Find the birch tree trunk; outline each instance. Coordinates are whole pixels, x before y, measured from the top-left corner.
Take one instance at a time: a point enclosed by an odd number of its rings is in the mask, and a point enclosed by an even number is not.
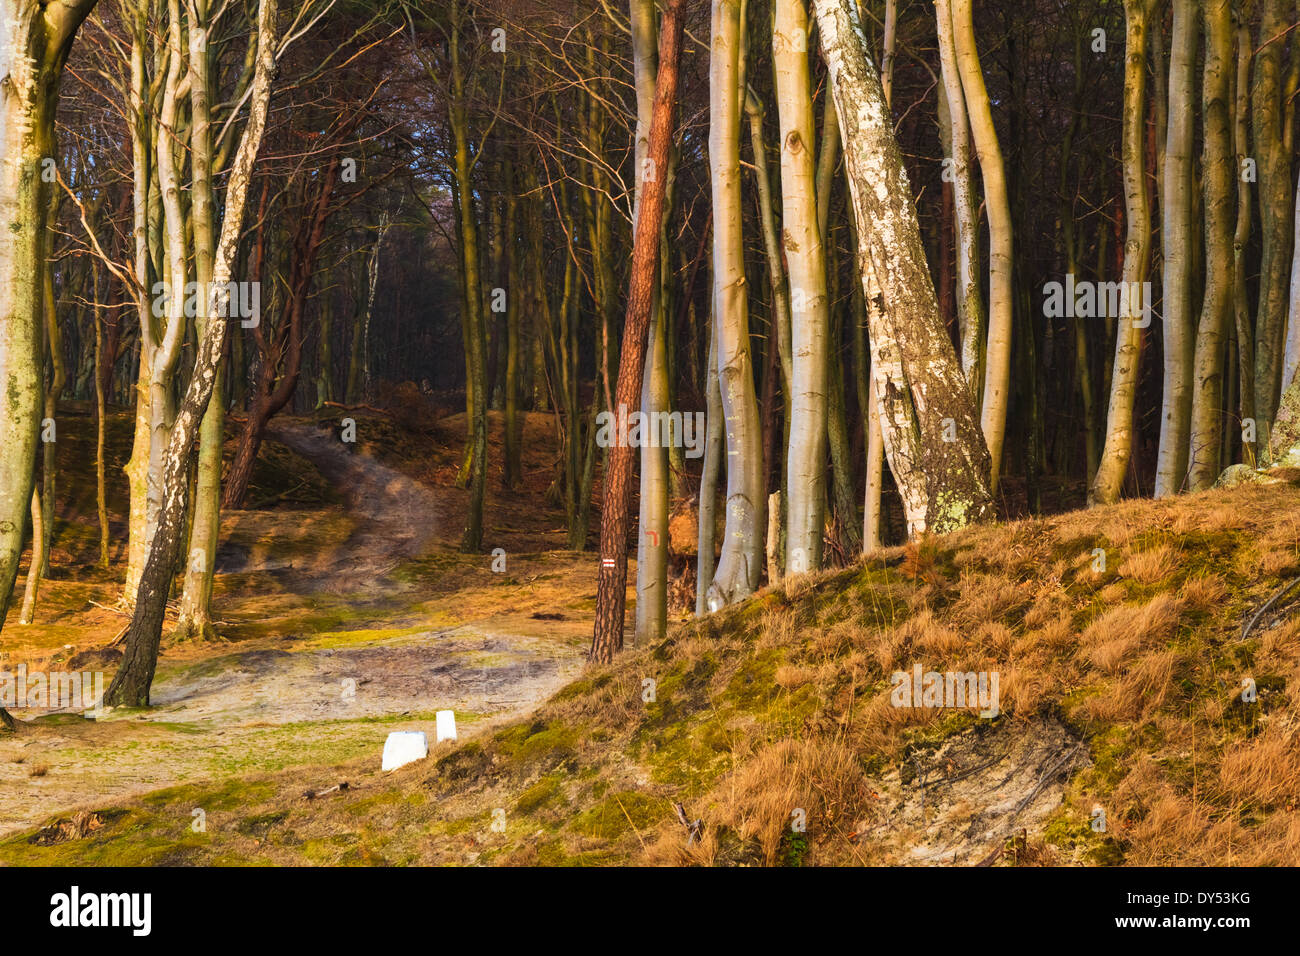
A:
[[[1173,29],[1170,52],[1168,125],[1163,172],[1164,196],[1162,237],[1164,254],[1163,299],[1165,306],[1163,328],[1164,366],[1161,427],[1155,484],[1156,498],[1177,493],[1182,489],[1187,473],[1191,404],[1194,325],[1192,318],[1193,136],[1195,125],[1193,94],[1197,39],[1196,0],[1173,0]]]
[[[776,0],[773,39],[773,57],[780,128],[783,218],[782,242],[789,271],[791,314],[790,426],[787,465],[788,496],[785,565],[787,572],[819,570],[822,563],[825,497],[825,462],[827,450],[827,340],[829,320],[824,254],[819,226],[815,182],[813,111],[807,50],[808,20],[803,0]]]
[[[949,532],[993,513],[989,484],[989,454],[982,437],[974,406],[941,315],[925,255],[909,182],[879,79],[869,58],[855,5],[848,0],[816,0],[815,9],[844,143],[852,204],[859,224],[860,262],[873,265],[885,309],[872,315],[871,342],[874,384],[877,390],[885,448],[903,503],[909,534]]]
[[[194,439],[212,394],[229,327],[229,319],[210,321],[199,344],[195,365],[166,448],[162,487],[163,497],[157,532],[153,537],[126,636],[122,663],[103,700],[111,706],[147,706],[156,665],[166,603],[183,531],[189,486],[187,475]],[[232,164],[225,199],[225,211],[214,261],[213,280],[217,293],[212,300],[217,317],[229,314],[229,283],[238,248],[252,168],[263,138],[276,60],[278,0],[259,0],[256,38],[257,48],[256,67],[250,99],[249,118]]]
[[[951,0],[956,61],[981,170],[990,231],[988,332],[982,401],[981,426],[991,459],[990,489],[996,495],[999,479],[1009,397],[1014,296],[1012,281],[1013,255],[1012,223],[1004,167],[979,58],[974,30],[971,0]]]
[[[1146,58],[1148,15],[1152,0],[1125,0],[1126,32],[1122,135],[1122,147],[1126,232],[1121,279],[1130,290],[1146,280],[1150,251],[1151,216],[1146,174],[1145,124],[1146,104]],[[1141,354],[1144,317],[1135,313],[1136,304],[1130,295],[1130,315],[1119,317],[1104,445],[1089,496],[1092,504],[1108,504],[1118,501],[1133,449],[1133,416]]]
[[[713,0],[711,36],[709,158],[711,166],[713,218],[714,308],[717,333],[717,357],[727,451],[727,498],[724,542],[707,599],[710,612],[750,595],[756,589],[762,572],[765,495],[760,425],[750,349],[742,224],[743,219],[739,157],[740,120],[744,91],[740,78],[744,41],[740,23],[740,7],[734,0]]]
[[[1231,79],[1235,66],[1233,54],[1234,34],[1230,0],[1202,0],[1205,38],[1202,92],[1203,155],[1202,162],[1206,285],[1195,341],[1188,477],[1190,492],[1210,488],[1220,473],[1226,335],[1233,312],[1233,243],[1235,220],[1232,183],[1237,174],[1232,141]]]
[[[41,174],[43,160],[55,158],[55,112],[63,67],[77,29],[94,6],[95,0],[67,0],[53,5],[33,0],[0,0],[0,83],[0,220],[5,226],[0,232],[0,383],[0,433],[5,437],[0,446],[0,629],[9,605],[21,556],[31,498],[42,395],[42,264],[47,254],[46,213],[50,203],[50,187]]]

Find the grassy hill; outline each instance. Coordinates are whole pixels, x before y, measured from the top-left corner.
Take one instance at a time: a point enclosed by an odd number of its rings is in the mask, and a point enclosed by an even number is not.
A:
[[[0,843],[0,860],[16,864],[311,864],[606,864],[639,863],[759,864],[950,863],[967,864],[1294,864],[1300,861],[1300,720],[1300,620],[1275,607],[1243,641],[1242,623],[1300,571],[1300,489],[1257,485],[978,528],[879,554],[846,569],[792,579],[712,618],[675,627],[661,644],[629,648],[611,668],[592,668],[525,720],[501,725],[462,745],[440,744],[425,761],[384,776],[377,771],[381,733],[371,760],[175,787],[112,806],[90,807]],[[997,671],[1001,713],[990,720],[973,711],[892,707],[890,675],[917,665],[933,671]],[[203,809],[207,829],[195,833],[194,809]],[[1253,680],[1255,700],[1242,701],[1245,679]]]

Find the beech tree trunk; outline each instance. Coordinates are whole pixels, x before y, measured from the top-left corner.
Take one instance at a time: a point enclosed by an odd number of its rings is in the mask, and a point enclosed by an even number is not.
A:
[[[996,494],[1000,473],[1009,397],[1014,296],[1013,285],[1013,244],[1011,214],[1003,161],[980,64],[974,30],[971,0],[951,0],[956,60],[982,174],[990,234],[988,331],[982,400],[981,427],[991,459],[990,489]]]
[[[1201,0],[1206,38],[1202,88],[1202,121],[1204,132],[1202,171],[1205,242],[1205,291],[1195,340],[1188,476],[1188,490],[1197,491],[1211,487],[1221,471],[1222,419],[1226,338],[1233,313],[1233,262],[1232,253],[1235,219],[1233,184],[1237,169],[1232,142],[1231,78],[1235,66],[1233,54],[1234,34],[1230,0]]]
[[[785,567],[787,573],[818,570],[821,566],[825,516],[825,462],[827,450],[827,357],[829,322],[825,261],[818,218],[814,154],[815,139],[807,41],[809,24],[803,0],[777,0],[773,36],[773,56],[780,125],[784,252],[788,264],[791,311],[791,353],[789,445],[787,463],[787,521]]]
[[[6,79],[0,86],[0,222],[0,335],[0,447],[0,630],[8,609],[22,553],[31,499],[42,395],[42,267],[47,254],[46,212],[51,202],[51,187],[40,174],[43,160],[54,157],[55,112],[63,67],[77,29],[95,5],[95,0],[67,0],[53,5],[33,0],[0,0],[0,75]]]
[[[710,612],[748,596],[757,588],[763,567],[763,538],[766,501],[760,425],[750,348],[748,299],[744,266],[739,140],[740,117],[745,93],[741,78],[745,39],[741,29],[739,5],[731,0],[713,0],[711,36],[709,161],[711,165],[713,217],[714,308],[717,334],[717,358],[724,415],[727,453],[727,489],[725,531],[722,549],[706,601]]]
[[[1183,488],[1187,474],[1192,392],[1192,368],[1195,325],[1192,318],[1193,138],[1196,117],[1192,97],[1198,31],[1195,0],[1172,0],[1173,28],[1170,53],[1168,127],[1163,171],[1164,199],[1162,236],[1164,255],[1163,291],[1164,311],[1163,333],[1164,367],[1161,427],[1154,494],[1159,497],[1178,493]]]
[[[1125,0],[1126,32],[1122,135],[1122,146],[1126,233],[1121,281],[1130,289],[1146,280],[1150,251],[1151,216],[1147,183],[1145,137],[1146,93],[1146,58],[1149,0]],[[1131,302],[1130,315],[1119,317],[1104,445],[1089,496],[1092,504],[1110,504],[1119,499],[1133,450],[1134,410],[1142,345],[1142,317]]]

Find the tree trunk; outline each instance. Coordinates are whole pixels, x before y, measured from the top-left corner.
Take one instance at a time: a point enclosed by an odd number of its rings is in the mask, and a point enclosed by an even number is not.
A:
[[[147,706],[156,665],[166,603],[184,525],[188,487],[187,472],[196,433],[212,393],[230,321],[212,321],[200,342],[194,367],[166,451],[163,478],[163,502],[157,532],[153,537],[126,636],[123,660],[103,700],[111,706]],[[242,229],[247,192],[254,162],[262,141],[275,64],[278,0],[259,0],[256,65],[247,123],[231,168],[225,199],[225,212],[214,262],[215,310],[218,315],[228,315],[228,287]]]
[[[881,289],[883,309],[870,312],[874,385],[882,408],[882,431],[889,462],[903,501],[909,534],[949,532],[993,513],[988,481],[990,465],[973,402],[939,310],[925,254],[909,182],[880,83],[866,51],[855,6],[847,0],[815,0],[817,18],[844,141],[851,197],[859,224],[860,262],[872,264]]]
[[[1194,375],[1189,452],[1188,488],[1193,492],[1211,487],[1221,471],[1222,417],[1224,390],[1225,339],[1233,311],[1233,266],[1232,251],[1234,234],[1233,181],[1237,174],[1232,141],[1231,77],[1234,69],[1232,12],[1229,0],[1202,0],[1206,44],[1202,88],[1202,120],[1204,132],[1202,167],[1206,283],[1194,349]]]
[[[979,276],[979,229],[971,177],[970,126],[957,58],[950,0],[935,0],[943,90],[950,123],[952,148],[950,165],[957,240],[957,309],[961,365],[964,374],[978,400],[982,385],[980,378],[981,343],[984,321]],[[942,269],[948,270],[946,259]]]
[[[709,326],[706,373],[706,415],[707,429],[698,500],[696,616],[703,616],[708,612],[707,593],[713,579],[716,544],[716,510],[717,488],[723,460],[723,414],[716,351],[716,322],[711,311]]]
[[[627,543],[633,450],[626,441],[616,439],[611,443],[604,477],[600,551],[601,563],[598,579],[595,626],[589,660],[608,665],[623,645],[627,573]],[[637,407],[641,388],[655,288],[659,280],[658,261],[666,182],[662,174],[640,183],[628,304],[615,398],[615,411],[620,406]],[[670,0],[661,25],[658,72],[650,136],[649,161],[653,170],[666,170],[671,143],[685,0]]]
[[[1193,138],[1196,112],[1193,101],[1194,75],[1198,32],[1195,0],[1172,0],[1173,20],[1169,73],[1169,106],[1164,169],[1164,200],[1162,238],[1164,251],[1163,298],[1165,307],[1163,328],[1164,366],[1162,416],[1154,495],[1160,497],[1178,493],[1183,488],[1187,474],[1191,408],[1194,323],[1192,318]]]
[[[809,24],[803,0],[777,0],[773,36],[773,55],[780,126],[784,249],[789,271],[792,320],[790,342],[792,361],[787,479],[788,493],[785,568],[790,571],[815,571],[821,569],[824,527],[825,461],[827,450],[827,376],[829,307],[815,186],[814,125],[807,42]]]
[[[1149,0],[1125,0],[1126,32],[1122,141],[1126,234],[1121,282],[1131,291],[1146,280],[1150,249],[1151,216],[1147,184],[1145,138],[1146,54]],[[1132,454],[1134,429],[1133,416],[1140,366],[1143,330],[1139,324],[1150,320],[1137,312],[1138,306],[1130,294],[1128,315],[1118,321],[1105,439],[1096,474],[1089,495],[1091,504],[1109,504],[1119,500]]]
[[[0,217],[6,224],[0,243],[0,382],[0,432],[5,438],[0,452],[0,629],[8,609],[22,553],[31,499],[41,402],[42,328],[42,263],[47,254],[46,214],[51,200],[49,185],[39,173],[43,159],[54,156],[54,120],[62,69],[77,29],[93,7],[96,0],[66,0],[56,5],[28,0],[0,0],[0,22],[4,23],[5,41],[0,52],[0,137]]]
[[[1009,395],[1014,295],[1012,286],[1013,252],[1012,224],[1005,172],[979,58],[973,23],[971,0],[951,0],[956,60],[982,174],[990,235],[988,332],[981,418],[981,428],[991,459],[990,490],[996,495],[999,480]]]
[[[752,365],[748,324],[749,314],[744,262],[739,144],[739,126],[744,90],[741,77],[745,40],[737,4],[728,0],[713,0],[711,36],[709,161],[711,165],[713,217],[714,308],[717,333],[717,355],[727,449],[727,491],[725,529],[722,551],[705,601],[712,613],[749,595],[757,588],[763,567],[763,539],[766,498],[759,418]]]

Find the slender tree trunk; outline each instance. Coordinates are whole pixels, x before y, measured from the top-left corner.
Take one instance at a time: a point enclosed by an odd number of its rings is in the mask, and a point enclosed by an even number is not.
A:
[[[789,269],[792,319],[790,346],[792,354],[791,401],[787,471],[788,498],[785,567],[788,571],[816,571],[822,566],[827,440],[827,379],[829,308],[826,289],[825,258],[818,219],[814,155],[814,124],[807,41],[809,24],[803,0],[777,0],[773,36],[773,55],[780,126],[784,250]]]
[[[975,408],[939,309],[923,246],[912,193],[881,86],[865,47],[855,6],[847,0],[816,0],[815,9],[844,141],[852,202],[860,229],[860,262],[871,262],[880,285],[883,309],[872,314],[871,340],[874,383],[883,408],[882,431],[891,469],[903,500],[909,534],[950,531],[992,514],[988,450],[983,441]]]
[[[1163,328],[1164,366],[1162,417],[1155,486],[1156,497],[1176,494],[1183,488],[1187,474],[1193,382],[1192,371],[1195,326],[1192,318],[1193,138],[1196,112],[1193,105],[1194,73],[1198,32],[1195,0],[1172,0],[1173,26],[1169,72],[1169,105],[1164,170],[1164,200],[1162,237],[1164,249],[1163,299],[1165,307]]]
[[[1230,0],[1201,0],[1206,38],[1202,86],[1202,119],[1204,134],[1202,165],[1206,285],[1195,342],[1188,481],[1189,491],[1208,489],[1219,475],[1223,425],[1224,371],[1226,337],[1233,312],[1233,269],[1232,250],[1234,237],[1233,182],[1237,175],[1232,140],[1231,78],[1235,67],[1233,52],[1234,35]]]
[[[1288,41],[1288,8],[1295,10],[1291,0],[1260,0],[1259,36],[1253,93],[1253,157],[1257,160],[1262,243],[1255,329],[1255,408],[1261,442],[1266,449],[1281,388],[1291,232],[1291,169],[1284,137],[1287,113],[1295,108],[1293,103],[1284,102],[1286,90],[1282,72],[1282,53]]]
[[[980,378],[981,341],[983,334],[984,320],[979,277],[979,231],[971,175],[970,126],[957,58],[950,0],[935,0],[943,91],[950,120],[952,149],[950,163],[957,241],[957,309],[961,363],[964,374],[978,400],[982,385]]]
[[[200,426],[196,490],[177,634],[181,638],[213,636],[211,601],[220,528],[221,475],[224,438],[224,368],[219,364],[212,395]],[[208,313],[216,233],[212,188],[213,162],[210,121],[211,75],[208,45],[208,0],[190,0],[189,44],[192,180],[191,191],[195,279],[201,292],[201,307],[196,318],[196,331],[201,339],[211,321],[226,321]]]
[[[739,125],[744,92],[741,76],[745,42],[738,5],[731,0],[714,0],[712,8],[709,157],[711,168],[714,234],[714,307],[717,332],[717,360],[724,413],[727,454],[727,502],[723,547],[706,600],[710,612],[745,598],[757,588],[763,567],[763,540],[766,500],[760,426],[751,357],[742,231],[741,185],[739,159]]]
[[[716,513],[717,489],[723,461],[723,412],[716,354],[716,321],[711,311],[709,324],[706,372],[706,415],[707,429],[698,503],[697,556],[696,616],[701,617],[708,613],[707,593],[713,578],[716,544]]]
[[[199,345],[194,368],[172,430],[165,458],[163,488],[164,496],[157,532],[152,539],[127,635],[122,663],[105,695],[104,702],[113,706],[147,706],[157,660],[167,597],[171,584],[185,518],[188,485],[187,474],[195,436],[212,394],[228,331],[229,321],[211,321]],[[278,0],[259,0],[256,37],[257,56],[248,117],[231,170],[225,197],[225,210],[214,262],[215,314],[229,315],[228,286],[243,224],[245,203],[253,165],[263,137],[275,65]]]
[[[981,427],[991,458],[990,489],[997,494],[1009,398],[1014,295],[1012,282],[1013,254],[1012,222],[1004,167],[979,58],[973,23],[972,0],[951,0],[956,60],[982,174],[990,235],[988,333],[981,418]]]
[[[589,660],[607,665],[623,645],[627,573],[627,545],[633,449],[623,440],[612,441],[604,476],[600,551],[601,561],[597,587],[596,618]],[[640,183],[628,304],[615,401],[630,408],[637,406],[642,383],[655,288],[659,281],[658,265],[666,183],[663,175]],[[670,0],[661,25],[658,72],[650,136],[649,160],[655,170],[666,170],[672,137],[678,78],[677,71],[681,41],[685,0]]]
[[[1126,233],[1122,277],[1126,289],[1133,290],[1146,280],[1150,251],[1151,215],[1147,182],[1145,136],[1146,53],[1150,0],[1125,0],[1126,32],[1122,141]],[[1140,366],[1143,327],[1150,317],[1139,312],[1141,297],[1135,299],[1130,292],[1128,315],[1119,318],[1104,445],[1089,496],[1092,503],[1109,504],[1119,499],[1133,450],[1134,425],[1133,417]]]

